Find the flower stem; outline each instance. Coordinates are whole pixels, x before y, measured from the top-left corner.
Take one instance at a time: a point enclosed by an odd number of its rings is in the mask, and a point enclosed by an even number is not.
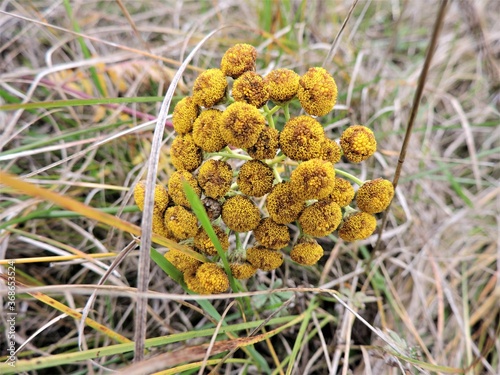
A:
[[[272,116],[281,108],[278,106],[276,106],[271,109],[270,110],[268,106],[266,103],[263,107],[264,111],[265,111],[269,126],[269,127],[274,129],[275,127],[275,125],[273,117]]]
[[[286,103],[283,107],[284,110],[285,122],[288,122],[290,118],[289,105],[289,103]]]
[[[346,177],[354,182],[358,185],[360,186],[363,185],[364,182],[359,179],[353,175],[349,173],[339,169],[335,169],[336,174]]]
[[[227,158],[246,160],[252,160],[251,156],[239,154],[233,152],[229,152],[221,151],[222,152],[208,153],[207,152],[206,157],[209,158],[213,156],[221,156]]]

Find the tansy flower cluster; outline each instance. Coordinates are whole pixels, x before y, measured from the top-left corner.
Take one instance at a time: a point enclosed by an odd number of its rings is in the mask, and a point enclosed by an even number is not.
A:
[[[323,250],[316,238],[334,235],[346,241],[354,241],[368,238],[376,229],[376,215],[389,206],[394,194],[393,183],[380,178],[364,182],[334,166],[343,158],[351,163],[360,163],[375,153],[377,145],[373,131],[361,124],[346,127],[337,140],[328,138],[318,117],[331,113],[337,100],[337,85],[330,73],[321,67],[313,67],[301,75],[289,69],[275,69],[263,76],[256,71],[257,51],[252,45],[238,43],[224,54],[219,67],[206,70],[195,79],[191,95],[180,100],[173,110],[172,121],[176,136],[170,147],[170,160],[175,169],[165,186],[159,183],[155,188],[153,232],[188,246],[193,251],[203,254],[208,261],[204,263],[181,251],[170,248],[164,257],[183,273],[185,285],[193,292],[204,294],[221,293],[229,289],[229,275],[225,272],[220,254],[192,211],[182,185],[187,182],[202,201],[229,264],[232,277],[247,280],[259,270],[271,271],[280,267],[286,258],[305,266],[314,266],[323,257]],[[135,185],[134,198],[140,209],[144,206],[144,182]],[[305,114],[290,115],[289,103],[297,100]],[[298,232],[295,242],[291,242],[291,231]]]

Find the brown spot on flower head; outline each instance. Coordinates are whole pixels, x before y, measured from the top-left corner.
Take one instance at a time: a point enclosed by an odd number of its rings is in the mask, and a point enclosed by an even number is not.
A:
[[[348,242],[365,239],[369,237],[376,229],[376,219],[373,215],[363,212],[357,212],[345,218],[343,223],[339,229],[338,232],[339,237]]]
[[[299,198],[303,200],[316,199],[321,199],[326,197],[330,194],[334,187],[335,179],[335,172],[332,163],[319,159],[313,159],[300,163],[298,167],[291,173],[290,182],[293,193]]]
[[[186,171],[181,170],[173,172],[168,182],[168,187],[170,196],[176,205],[184,206],[190,208],[190,204],[185,194],[183,186],[184,181],[188,183],[199,197],[201,196],[201,190],[196,179],[194,178],[192,174]]]
[[[259,136],[256,143],[251,147],[247,149],[247,152],[252,158],[260,160],[267,159],[271,159],[275,157],[279,146],[279,131],[273,128],[266,126],[262,131]]]
[[[341,158],[342,152],[340,147],[335,141],[330,139],[325,136],[321,143],[321,148],[319,158],[323,160],[328,161],[334,164],[339,162]]]
[[[201,252],[211,256],[218,254],[215,246],[204,229],[201,226],[194,238],[194,246],[201,251]],[[219,241],[223,250],[227,251],[229,247],[229,237],[222,228],[216,225],[212,226]]]
[[[198,105],[194,103],[192,97],[185,97],[177,103],[174,109],[172,117],[172,123],[175,131],[181,135],[189,133],[193,129],[193,124],[200,112],[200,109]]]
[[[270,249],[278,250],[283,248],[287,246],[290,241],[290,236],[288,228],[286,225],[279,224],[275,222],[269,217],[261,220],[261,221],[258,227],[254,229],[253,233],[257,241],[264,246]]]
[[[222,198],[229,190],[231,186],[233,175],[231,166],[225,161],[210,159],[203,163],[198,172],[198,182],[203,191],[206,196],[216,199]]]
[[[232,89],[232,95],[235,101],[238,101],[247,103],[258,108],[262,107],[269,99],[269,93],[262,77],[253,71],[247,71],[234,81]]]
[[[310,266],[316,264],[323,255],[324,252],[322,247],[313,239],[309,239],[307,240],[303,238],[291,249],[290,256],[292,260],[300,264]]]
[[[226,291],[229,287],[229,280],[224,270],[220,268],[217,264],[213,263],[204,263],[196,270],[196,278],[199,282],[203,290],[206,291],[206,294],[213,294],[222,293]]]
[[[177,239],[182,240],[194,237],[198,231],[197,220],[196,216],[185,208],[181,206],[172,206],[165,211],[164,219],[166,227],[170,230]]]
[[[265,125],[265,119],[256,107],[246,103],[240,102],[235,102],[228,107],[223,113],[222,118],[222,122],[220,128],[220,132],[223,138],[226,143],[235,147],[245,149],[253,146],[256,142]]]
[[[281,149],[285,155],[294,160],[308,160],[313,158],[317,158],[320,156],[324,137],[324,132],[320,123],[311,117],[305,115],[290,119],[285,125],[280,135],[280,145]]]
[[[220,131],[220,126],[222,122],[222,111],[214,109],[210,109],[202,112],[201,113],[194,123],[192,135],[195,143],[198,146],[205,152],[218,152],[228,144],[222,139]]]
[[[192,96],[193,100],[197,105],[209,108],[221,102],[224,98],[226,93],[227,85],[226,77],[222,71],[218,69],[208,69],[200,74],[195,81],[193,87],[193,94]]]
[[[255,267],[251,264],[247,262],[242,262],[244,263],[230,263],[231,272],[234,278],[241,280],[249,279],[251,277],[256,273],[257,269],[256,267]]]
[[[295,97],[299,88],[299,84],[300,76],[292,70],[286,69],[277,69],[270,72],[264,79],[265,85],[267,86],[270,98],[274,102],[278,104],[283,104],[289,101]]]
[[[202,161],[202,150],[195,143],[191,134],[187,134],[185,135],[176,137],[172,143],[170,150],[170,154],[172,163],[176,169],[181,170],[185,170],[190,172],[198,168]]]
[[[198,260],[190,256],[179,250],[170,248],[165,254],[164,257],[181,272],[193,272],[203,263]]]
[[[247,249],[246,256],[246,260],[250,263],[255,267],[260,269],[264,271],[270,271],[274,270],[278,268],[282,265],[283,261],[283,254],[278,251],[268,249],[262,246],[255,246]]]
[[[170,198],[167,190],[164,186],[160,184],[156,184],[154,191],[154,205],[153,212],[163,213],[169,204]],[[141,179],[134,188],[134,199],[139,209],[142,211],[144,210],[145,190],[146,186],[146,181]]]
[[[237,180],[238,186],[241,192],[247,195],[255,197],[260,197],[270,192],[273,186],[274,176],[272,168],[266,164],[258,160],[251,160],[244,163],[240,168]]]
[[[323,116],[330,112],[333,108],[337,99],[337,86],[332,76],[323,68],[317,67],[312,67],[300,79],[297,95],[302,106],[306,113],[315,116]]]
[[[365,182],[358,190],[356,196],[356,203],[358,208],[362,211],[371,214],[382,212],[388,207],[394,196],[394,190],[393,185],[390,181],[380,178]]]
[[[296,197],[293,193],[290,182],[285,182],[283,183],[276,184],[271,192],[267,197],[266,202],[266,208],[272,220],[279,224],[287,224],[296,220],[299,214],[305,206],[304,201]]]
[[[345,207],[351,203],[354,197],[355,193],[354,189],[350,183],[350,182],[344,179],[339,177],[335,177],[335,182],[333,190],[330,194],[326,199],[330,199],[336,203],[341,207]]]
[[[221,62],[221,69],[224,74],[233,78],[237,78],[246,72],[255,70],[257,53],[256,48],[248,44],[237,44],[227,50],[223,56]]]
[[[344,155],[350,162],[357,163],[361,162],[367,159],[375,153],[377,145],[375,137],[372,131],[367,127],[360,125],[352,125],[343,132],[340,139],[340,145],[343,151]]]
[[[236,195],[226,200],[222,207],[222,219],[227,226],[232,230],[238,232],[246,232],[254,229],[260,223],[260,212],[257,206],[247,196]]]
[[[314,203],[304,209],[301,214],[298,221],[304,233],[311,236],[318,237],[323,237],[333,232],[339,225],[342,219],[342,214],[340,206],[336,203],[330,200],[321,200]]]

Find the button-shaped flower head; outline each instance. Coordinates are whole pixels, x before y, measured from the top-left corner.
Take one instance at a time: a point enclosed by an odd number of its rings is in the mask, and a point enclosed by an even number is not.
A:
[[[340,206],[336,203],[330,200],[320,200],[305,208],[303,212],[301,213],[298,221],[304,233],[311,236],[318,237],[323,237],[333,232],[339,225],[342,219],[342,214]]]
[[[161,184],[156,184],[154,191],[154,212],[163,213],[167,207],[170,199],[167,189]],[[135,202],[140,210],[143,211],[144,207],[146,180],[141,180],[135,185],[134,190],[134,198]]]
[[[320,123],[310,116],[304,115],[290,119],[285,125],[280,135],[280,146],[283,153],[291,159],[296,160],[307,160],[320,157],[324,138],[324,132]]]
[[[232,230],[238,232],[246,232],[255,229],[260,221],[260,213],[258,208],[247,196],[236,195],[226,200],[222,207],[222,219],[227,226]]]
[[[204,229],[201,226],[194,238],[194,246],[202,252],[208,255],[212,256],[217,254],[217,251],[213,243]],[[213,225],[213,228],[223,250],[227,251],[229,247],[229,238],[222,228],[216,225]]]
[[[372,215],[365,212],[357,212],[343,219],[345,220],[338,231],[339,237],[348,242],[365,239],[371,235],[375,231],[376,227],[376,218]]]
[[[342,153],[340,147],[335,141],[325,137],[321,143],[321,148],[319,158],[330,162],[333,164],[337,163],[340,161]]]
[[[176,169],[181,170],[192,171],[199,167],[202,161],[202,152],[201,148],[196,145],[191,134],[186,134],[182,136],[177,136],[172,143],[170,150],[170,154],[172,163]]]
[[[235,101],[239,101],[247,103],[258,108],[262,107],[269,99],[269,93],[262,77],[253,71],[249,71],[244,73],[234,81],[232,89],[232,96]]]
[[[365,182],[358,190],[356,196],[356,203],[358,208],[362,211],[371,214],[379,213],[383,211],[388,207],[394,196],[394,191],[393,184],[389,181],[378,177],[377,179]]]
[[[186,171],[180,170],[182,171],[175,171],[170,177],[168,184],[168,188],[170,196],[175,204],[190,208],[190,204],[185,194],[183,186],[184,181],[188,183],[199,197],[201,196],[201,190],[196,179],[194,178],[192,174]]]
[[[317,67],[310,68],[300,79],[298,91],[297,95],[301,104],[306,113],[316,116],[323,116],[330,112],[333,108],[337,99],[337,86],[332,76],[323,68]]]
[[[229,287],[229,282],[228,278],[226,274],[217,264],[213,263],[204,263],[196,270],[196,277],[202,289],[206,292],[202,294],[213,294],[222,293],[226,291]]]
[[[224,148],[227,144],[222,137],[220,131],[220,127],[222,120],[222,111],[214,109],[210,109],[202,112],[194,122],[192,134],[195,144],[201,148],[204,152],[217,152]]]
[[[299,86],[300,76],[295,72],[289,69],[283,69],[277,69],[270,72],[264,79],[266,85],[269,93],[269,98],[274,102],[278,104],[283,104],[291,100],[296,96]]]
[[[288,181],[274,185],[273,189],[266,199],[266,208],[272,220],[279,224],[287,224],[296,220],[299,214],[305,206],[304,201],[296,197],[293,193],[291,185]]]
[[[178,240],[182,240],[194,237],[198,231],[197,220],[196,216],[192,213],[182,206],[172,206],[165,211],[164,219],[167,229],[171,231]]]
[[[238,148],[248,148],[254,145],[257,141],[265,125],[265,119],[256,107],[246,103],[240,102],[235,102],[228,107],[223,113],[222,118],[222,122],[220,128],[220,132],[224,141],[228,144]]]
[[[242,262],[244,263],[230,263],[230,267],[233,277],[239,280],[243,280],[248,279],[253,276],[256,272],[257,268],[251,264],[247,262]]]
[[[216,199],[222,198],[229,190],[231,186],[233,175],[231,166],[227,162],[219,160],[210,159],[202,164],[198,172],[198,182],[203,191],[206,196]]]
[[[267,159],[271,159],[275,157],[279,146],[279,131],[275,129],[266,126],[262,131],[259,136],[256,143],[251,147],[247,149],[247,152],[252,158],[260,160]]]
[[[258,160],[251,160],[244,163],[240,168],[237,180],[238,186],[241,192],[247,195],[255,197],[260,197],[270,192],[273,185],[274,176],[272,168],[266,164]]]
[[[192,97],[185,97],[178,102],[174,109],[172,117],[172,123],[175,131],[181,135],[189,133],[192,130],[193,124],[200,112],[200,109],[198,105],[194,103]]]
[[[248,44],[237,44],[227,50],[223,56],[221,62],[221,69],[224,74],[233,78],[237,78],[246,72],[255,70],[257,53],[256,48]]]
[[[300,264],[310,266],[316,264],[323,255],[324,252],[322,247],[313,239],[307,239],[303,238],[293,247],[290,253],[290,256],[292,260]]]
[[[227,86],[227,81],[223,72],[219,69],[208,69],[200,74],[195,80],[193,88],[193,100],[197,105],[209,108],[221,102],[225,97]]]
[[[352,125],[343,132],[340,139],[340,145],[343,151],[344,155],[350,162],[357,163],[361,162],[367,159],[375,153],[377,145],[375,137],[372,131],[367,127],[360,125]]]
[[[181,272],[194,272],[202,263],[198,260],[190,256],[179,250],[170,248],[165,254],[164,257]]]
[[[268,249],[262,246],[250,247],[252,248],[247,249],[246,254],[246,260],[250,263],[255,267],[260,269],[264,271],[270,271],[274,270],[278,268],[282,265],[283,261],[283,254],[278,251]]]
[[[286,225],[279,224],[275,222],[269,217],[261,220],[259,226],[252,231],[257,241],[264,246],[270,249],[278,250],[283,248],[287,246],[290,241],[290,236],[288,228]]]
[[[354,197],[355,193],[354,189],[348,181],[344,179],[339,177],[335,177],[335,182],[334,187],[327,199],[330,199],[336,203],[341,207],[345,207],[351,203]]]
[[[326,197],[330,194],[334,187],[335,179],[335,172],[332,163],[319,159],[313,159],[300,163],[298,167],[291,173],[290,182],[293,193],[296,197],[303,200],[316,199],[321,199]]]

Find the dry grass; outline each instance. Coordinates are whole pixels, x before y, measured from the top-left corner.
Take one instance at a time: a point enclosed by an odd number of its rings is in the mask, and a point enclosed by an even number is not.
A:
[[[450,3],[429,73],[396,196],[391,209],[381,251],[369,256],[377,237],[350,245],[329,237],[322,241],[326,254],[317,268],[300,268],[289,260],[274,274],[263,273],[246,283],[247,299],[237,300],[230,295],[210,299],[189,296],[153,262],[151,267],[150,298],[147,310],[147,338],[167,337],[145,357],[162,356],[145,363],[136,373],[154,373],[156,365],[173,368],[172,373],[193,373],[200,367],[224,374],[255,373],[333,374],[438,373],[500,374],[500,219],[500,91],[500,32],[498,26],[499,3],[495,0],[463,0]],[[264,74],[277,66],[303,71],[322,64],[351,6],[351,1],[300,1],[262,2],[241,1],[45,2],[34,0],[29,3],[4,1],[0,9],[0,170],[140,225],[140,215],[131,203],[129,188],[144,175],[152,144],[152,131],[163,95],[181,62],[204,36],[226,23],[234,26],[222,29],[204,44],[186,69],[174,100],[186,94],[200,70],[217,66],[224,51],[238,41],[253,44],[259,50],[258,71]],[[78,321],[64,316],[45,299],[48,295],[77,313],[86,305],[90,291],[78,285],[97,284],[113,260],[85,255],[117,253],[128,247],[133,251],[113,270],[92,306],[89,317],[128,340],[134,340],[134,289],[137,285],[138,251],[129,233],[64,210],[47,201],[0,185],[0,259],[16,259],[17,281],[42,287],[42,300],[35,294],[17,294],[16,346],[25,345],[18,355],[20,361],[31,358],[50,360],[53,355],[77,351],[79,337],[88,348],[105,348],[121,340],[94,329],[78,335]],[[358,169],[343,165],[364,179],[393,176],[438,5],[435,1],[359,1],[340,39],[333,59],[324,65],[334,76],[339,87],[339,102],[333,114],[321,120],[335,139],[347,124],[368,124],[378,136],[379,153]],[[68,374],[103,373],[132,364],[131,348],[99,358],[80,360],[37,370],[34,364],[25,373]],[[256,326],[244,325],[244,331],[211,337],[226,326],[268,318],[273,324],[245,339]],[[173,131],[167,125],[158,173],[158,181],[165,181],[172,171],[166,155]],[[223,353],[182,372],[179,364],[203,361],[206,352]],[[203,301],[227,316],[218,327]],[[0,356],[6,355],[7,331],[0,329]],[[27,259],[75,254],[78,260],[58,259]],[[234,354],[219,368],[213,368],[227,352]],[[239,306],[242,300],[250,303],[243,319]],[[340,294],[324,293],[310,287],[337,290]],[[2,327],[7,327],[6,313],[2,315]]]

